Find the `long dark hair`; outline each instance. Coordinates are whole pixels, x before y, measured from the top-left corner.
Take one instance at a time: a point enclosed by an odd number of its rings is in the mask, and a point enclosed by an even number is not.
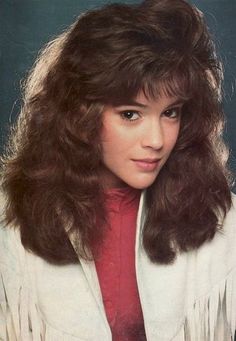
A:
[[[171,155],[152,186],[146,190],[145,202],[147,217],[143,232],[143,245],[152,262],[169,263],[173,261],[177,253],[197,248],[205,242],[211,240],[219,228],[219,215],[224,216],[230,207],[229,173],[226,168],[227,152],[221,137],[224,121],[221,103],[222,68],[202,15],[198,10],[183,0],[147,0],[138,5],[113,4],[84,13],[69,29],[48,45],[41,53],[26,83],[23,107],[16,125],[12,131],[2,164],[2,184],[7,200],[5,221],[19,227],[23,246],[52,263],[69,263],[79,261],[67,235],[76,230],[79,236],[77,250],[82,258],[91,259],[91,243],[103,243],[105,215],[103,205],[103,194],[99,178],[102,151],[100,145],[99,136],[102,125],[101,114],[106,105],[122,104],[127,99],[134,98],[141,89],[147,97],[157,98],[162,90],[168,95],[175,95],[185,100],[179,138]]]

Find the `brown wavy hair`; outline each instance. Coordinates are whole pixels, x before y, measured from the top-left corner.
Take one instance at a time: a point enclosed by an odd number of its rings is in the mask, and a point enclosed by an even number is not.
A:
[[[222,67],[216,54],[214,45],[201,12],[183,0],[147,0],[138,5],[112,4],[85,13],[65,32],[44,48],[26,82],[23,107],[9,140],[2,162],[2,184],[7,200],[5,221],[19,227],[23,246],[52,263],[62,264],[77,262],[78,258],[68,238],[68,233],[75,232],[79,235],[77,251],[82,258],[91,259],[91,243],[102,245],[105,228],[101,228],[105,219],[102,187],[99,175],[102,151],[99,138],[102,125],[102,113],[106,105],[118,105],[135,96],[142,90],[148,98],[158,99],[161,91],[185,99],[179,137],[174,150],[153,184],[146,191],[145,202],[147,213],[145,225],[142,232],[144,248],[151,261],[168,264],[174,260],[177,253],[199,248],[204,242],[211,240],[220,228],[219,215],[224,217],[231,205],[229,172],[226,167],[227,151],[221,137],[224,124],[224,116],[221,105]]]

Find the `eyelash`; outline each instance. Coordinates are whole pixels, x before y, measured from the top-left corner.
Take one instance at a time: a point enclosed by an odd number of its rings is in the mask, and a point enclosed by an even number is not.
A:
[[[141,113],[137,112],[139,111],[131,110],[121,111],[120,114],[122,119],[131,122],[133,122],[137,120],[141,117]],[[162,114],[162,116],[165,116],[170,119],[176,119],[180,117],[182,110],[182,108],[180,107],[175,107],[164,111]],[[137,114],[138,116],[137,118],[133,119],[126,117],[127,114]],[[171,115],[175,114],[174,115],[174,116]]]
[[[130,122],[132,122],[138,120],[141,116],[142,115],[138,112],[134,110],[128,110],[120,112],[121,118]],[[133,114],[137,114],[138,116],[138,118],[132,119],[129,118],[124,115],[128,114],[130,113]]]
[[[182,112],[182,107],[173,107],[175,108],[171,108],[163,112],[163,116],[164,115],[167,117],[171,119],[175,119],[179,118]],[[172,114],[175,113],[173,118]],[[167,114],[170,113],[170,115]]]

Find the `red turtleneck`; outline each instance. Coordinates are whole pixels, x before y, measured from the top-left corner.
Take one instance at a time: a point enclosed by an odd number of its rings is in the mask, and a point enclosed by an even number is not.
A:
[[[108,227],[100,255],[95,261],[105,309],[107,317],[112,333],[113,341],[141,341],[146,340],[142,313],[136,279],[135,262],[135,248],[136,220],[140,196],[140,191],[129,187],[111,189],[106,191],[106,195],[105,206],[107,214]]]

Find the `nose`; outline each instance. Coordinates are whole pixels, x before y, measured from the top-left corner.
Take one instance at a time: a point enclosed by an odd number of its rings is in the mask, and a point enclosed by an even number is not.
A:
[[[164,143],[164,134],[162,125],[159,119],[155,119],[157,120],[151,120],[147,126],[144,133],[142,141],[142,146],[144,147],[148,147],[153,149],[158,150],[162,148]]]

